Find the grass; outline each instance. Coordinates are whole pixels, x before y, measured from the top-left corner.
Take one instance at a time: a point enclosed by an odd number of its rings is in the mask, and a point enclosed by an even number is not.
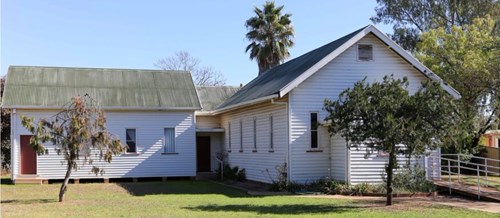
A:
[[[39,185],[16,185],[1,183],[1,217],[8,217],[254,217],[258,216],[273,217],[291,216],[298,217],[326,217],[330,216],[355,217],[463,217],[469,216],[482,217],[498,217],[498,215],[489,213],[456,208],[429,203],[407,203],[398,202],[396,206],[386,207],[383,201],[371,201],[344,199],[311,198],[292,196],[277,196],[255,197],[249,196],[243,192],[210,182],[196,181],[170,181],[166,182],[116,183],[105,184],[97,183],[70,185],[64,203],[57,203],[59,184]]]

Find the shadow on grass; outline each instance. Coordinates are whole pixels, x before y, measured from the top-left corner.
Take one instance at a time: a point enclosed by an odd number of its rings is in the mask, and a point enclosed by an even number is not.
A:
[[[3,185],[13,185],[12,180],[9,178],[1,178],[0,180],[0,184]]]
[[[58,201],[55,199],[27,199],[25,200],[3,200],[2,199],[1,204],[26,204],[43,203],[54,203]]]
[[[274,214],[278,215],[297,214],[308,214],[331,213],[341,213],[354,211],[358,211],[362,208],[367,208],[362,206],[345,205],[341,206],[333,205],[318,205],[296,204],[291,204],[289,205],[208,205],[193,207],[185,207],[184,209],[199,211],[218,212],[218,211],[241,212],[251,212],[259,214]]]
[[[168,181],[166,182],[153,182],[131,183],[118,183],[119,186],[128,191],[131,195],[138,196],[153,195],[166,194],[191,195],[189,194],[198,195],[208,194],[213,195],[215,194],[224,195],[228,197],[250,197],[245,192],[210,182],[200,181]]]

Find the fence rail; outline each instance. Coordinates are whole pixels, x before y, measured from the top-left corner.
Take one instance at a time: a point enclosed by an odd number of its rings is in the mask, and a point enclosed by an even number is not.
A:
[[[442,154],[438,156],[428,156],[428,162],[433,164],[428,164],[428,170],[432,173],[428,174],[428,179],[433,180],[441,180],[448,179],[448,185],[450,195],[454,184],[452,181],[452,177],[456,176],[459,184],[463,179],[463,183],[469,177],[473,176],[475,179],[474,185],[477,186],[478,199],[481,199],[482,185],[483,188],[490,186],[490,183],[498,183],[497,179],[492,181],[491,176],[498,176],[500,171],[500,160],[488,158],[467,155],[459,154]],[[443,178],[443,176],[447,176],[447,178]]]

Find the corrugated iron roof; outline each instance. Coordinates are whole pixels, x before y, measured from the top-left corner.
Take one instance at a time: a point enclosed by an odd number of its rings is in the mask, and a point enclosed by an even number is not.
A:
[[[126,69],[82,68],[24,66],[11,66],[8,71],[4,96],[2,107],[27,108],[45,108],[60,107],[67,103],[73,96],[89,94],[93,98],[97,100],[102,107],[116,108],[159,109],[201,108],[191,76],[190,72],[178,71],[144,70]]]
[[[217,108],[222,108],[268,96],[279,93],[282,88],[291,82],[315,64],[342,45],[367,27],[363,27],[345,36],[305,54],[280,65],[268,70],[254,79],[246,85],[234,95]]]
[[[226,100],[233,95],[240,89],[239,87],[229,86],[200,86],[195,88],[197,88],[197,89],[200,100],[203,110],[204,111],[208,111],[216,109],[216,108]]]

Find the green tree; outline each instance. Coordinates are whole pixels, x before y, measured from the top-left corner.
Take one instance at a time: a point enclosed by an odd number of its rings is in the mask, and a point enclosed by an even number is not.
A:
[[[486,16],[488,14],[497,17],[497,25],[500,25],[500,3],[495,0],[427,0],[420,1],[409,0],[377,0],[378,5],[375,9],[376,15],[371,17],[372,22],[376,23],[392,24],[394,31],[392,35],[393,40],[409,51],[413,52],[422,32],[426,32],[432,29],[442,27],[447,33],[451,30],[453,26],[459,26],[471,24],[473,19]],[[500,33],[500,26],[497,26],[496,33]]]
[[[470,153],[478,153],[478,148],[480,137],[487,130],[500,121],[500,37],[492,33],[496,22],[488,16],[484,18],[476,18],[471,25],[453,26],[450,31],[442,27],[428,31],[422,34],[422,41],[418,45],[416,56],[433,71],[461,93],[462,97],[459,103],[459,109],[456,113],[460,116],[461,123],[457,126],[458,135],[451,139],[455,139],[449,142],[456,146],[453,152]]]
[[[274,2],[267,2],[263,5],[263,9],[256,7],[254,8],[255,16],[247,20],[245,25],[248,31],[246,37],[251,43],[246,48],[246,52],[250,51],[250,59],[256,59],[259,67],[259,75],[265,71],[282,63],[285,59],[289,57],[289,53],[288,49],[294,45],[293,39],[294,37],[294,29],[290,20],[291,14],[287,13],[282,15],[283,6],[276,7]]]
[[[0,111],[0,132],[1,138],[0,136],[1,156],[1,166],[2,164],[1,170],[4,171],[10,171],[11,158],[10,154],[11,150],[10,139],[10,111],[9,109],[1,108]],[[1,77],[3,78],[0,78],[0,101],[3,97],[3,93],[5,85],[5,77]]]
[[[77,170],[79,166],[79,162],[82,164],[89,164],[93,165],[92,172],[96,174],[103,174],[104,170],[96,166],[93,161],[93,156],[98,156],[100,160],[111,162],[112,156],[123,153],[126,147],[118,138],[109,133],[106,127],[106,118],[103,111],[99,108],[96,102],[87,95],[83,97],[77,96],[72,98],[71,102],[63,108],[63,110],[49,119],[42,118],[35,124],[32,118],[22,116],[22,125],[28,129],[33,135],[30,141],[30,145],[35,149],[38,155],[49,154],[43,143],[52,142],[58,155],[63,155],[66,162],[67,171],[59,193],[59,202],[63,201],[69,179],[73,170]]]
[[[366,148],[367,157],[374,151],[385,152],[389,154],[385,170],[387,182],[387,205],[392,205],[393,179],[393,171],[398,168],[397,158],[398,154],[404,155],[408,158],[424,154],[431,149],[437,148],[441,143],[441,139],[447,135],[448,129],[454,123],[453,110],[454,106],[453,97],[444,91],[437,83],[431,82],[423,83],[420,89],[412,95],[408,91],[408,78],[396,79],[391,76],[385,76],[382,82],[376,82],[369,84],[364,80],[355,83],[354,88],[349,88],[341,92],[336,101],[325,100],[324,109],[329,113],[325,120],[328,124],[328,130],[332,136],[337,134],[346,139],[349,147]]]

